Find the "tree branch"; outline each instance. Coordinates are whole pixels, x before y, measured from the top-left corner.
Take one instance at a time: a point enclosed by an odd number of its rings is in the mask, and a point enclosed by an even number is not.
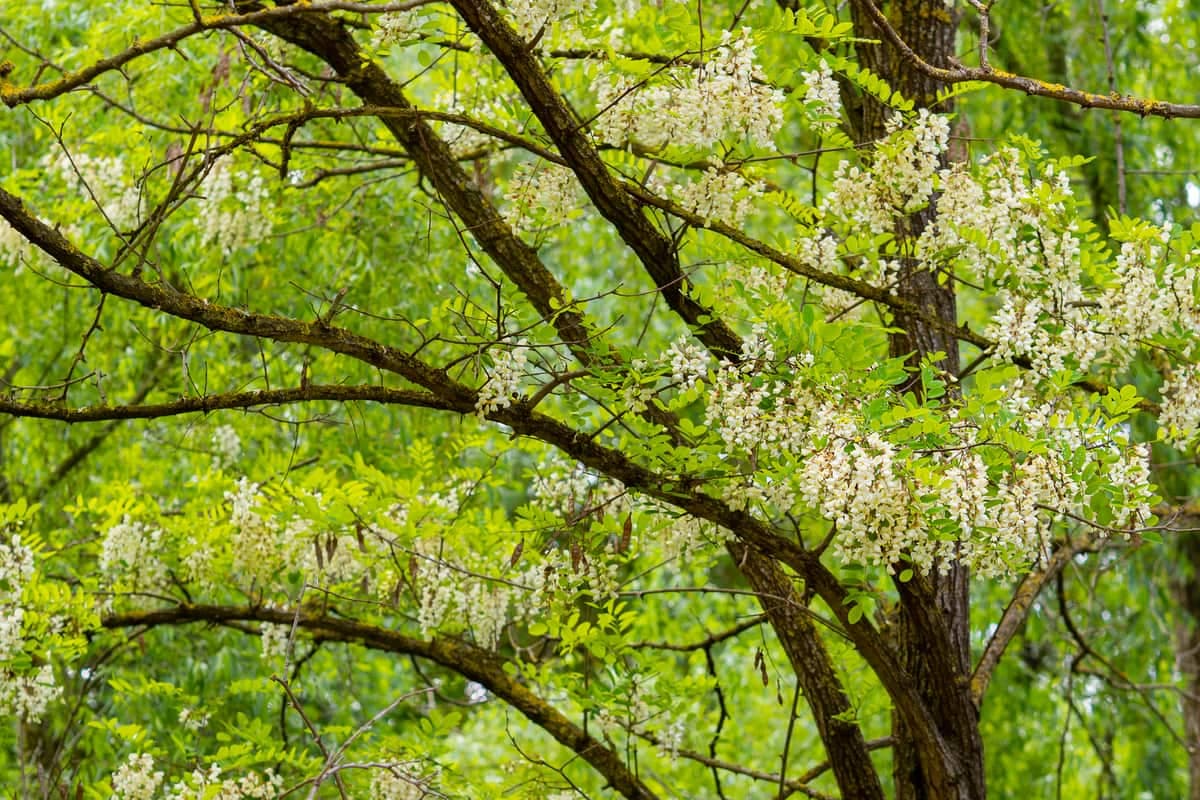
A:
[[[458,640],[442,637],[427,640],[410,637],[382,627],[290,609],[185,604],[156,610],[107,615],[100,622],[105,629],[142,628],[198,622],[214,624],[253,621],[295,626],[317,639],[354,644],[381,651],[417,656],[438,664],[482,685],[591,765],[623,796],[632,800],[654,800],[657,796],[627,767],[619,756],[573,723],[554,707],[504,671],[505,660],[497,654]]]
[[[860,726],[853,718],[854,710],[817,628],[805,614],[795,612],[789,605],[805,606],[790,577],[772,560],[738,542],[728,544],[729,553],[760,597],[759,601],[788,657],[805,700],[812,714],[842,796],[867,800],[884,798],[884,792]],[[785,762],[781,767],[781,774],[787,769]]]
[[[71,423],[156,418],[231,409],[241,409],[325,400],[339,402],[369,401],[387,405],[400,405],[448,410],[447,403],[429,392],[364,385],[310,385],[295,388],[226,393],[182,398],[164,403],[119,405],[96,405],[70,409],[55,402],[27,403],[0,398],[0,413],[16,417],[48,419]]]
[[[1089,535],[1056,549],[1043,567],[1027,574],[1021,582],[1003,613],[976,666],[971,677],[971,694],[976,706],[981,706],[992,676],[1008,645],[1022,627],[1042,589],[1059,573],[1074,556],[1092,546],[1093,540]]]
[[[855,6],[868,16],[883,36],[912,67],[929,77],[947,84],[976,81],[989,83],[1035,96],[1045,97],[1085,108],[1096,108],[1167,118],[1200,118],[1200,105],[1174,103],[1165,101],[1145,99],[1113,92],[1105,95],[1079,90],[1062,84],[1053,83],[996,69],[989,66],[940,68],[925,61],[907,44],[872,0],[853,0]]]
[[[502,64],[582,185],[598,211],[612,224],[623,240],[638,257],[671,308],[695,330],[697,336],[715,355],[725,358],[738,358],[742,345],[740,337],[710,310],[685,293],[685,279],[674,243],[654,226],[641,209],[622,190],[590,141],[585,128],[568,107],[527,45],[487,0],[450,0],[456,10]]]

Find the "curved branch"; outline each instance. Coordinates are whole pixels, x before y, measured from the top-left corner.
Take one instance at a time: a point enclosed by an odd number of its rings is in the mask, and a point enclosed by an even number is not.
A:
[[[475,392],[450,378],[447,374],[398,349],[321,321],[308,322],[277,316],[253,313],[213,303],[164,284],[151,284],[134,275],[121,274],[76,248],[61,233],[27,211],[19,198],[0,187],[0,215],[29,241],[41,249],[63,267],[86,280],[100,290],[182,319],[197,323],[209,329],[265,338],[277,341],[312,344],[399,375],[439,395],[449,407],[466,412],[474,409]]]
[[[57,403],[26,403],[0,398],[0,413],[16,417],[48,419],[71,423],[156,418],[231,409],[241,409],[325,400],[339,402],[366,401],[389,405],[400,405],[445,410],[449,410],[447,403],[429,392],[364,385],[314,385],[295,388],[236,392],[182,398],[164,403],[120,405],[98,405],[70,408]]]
[[[106,629],[142,628],[198,622],[214,624],[254,621],[297,626],[316,639],[354,644],[381,651],[416,656],[436,663],[482,685],[587,762],[608,780],[613,789],[631,800],[655,800],[656,796],[625,764],[617,754],[576,725],[550,704],[504,671],[505,660],[495,653],[455,639],[437,637],[427,640],[406,636],[391,630],[350,620],[289,609],[186,604],[157,610],[108,615],[100,623]]]
[[[1093,543],[1092,537],[1084,537],[1058,548],[1042,568],[1027,574],[1021,582],[1003,613],[976,666],[971,677],[971,695],[977,707],[981,705],[993,674],[1007,647],[1027,618],[1035,601],[1046,584],[1053,580],[1074,556],[1090,548]]]
[[[989,83],[1035,96],[1045,97],[1085,108],[1097,108],[1165,118],[1200,118],[1200,105],[1175,103],[1113,93],[1102,95],[996,69],[989,66],[940,68],[925,61],[907,44],[872,0],[853,0],[854,4],[869,17],[882,35],[913,68],[929,77],[947,84],[975,81]]]

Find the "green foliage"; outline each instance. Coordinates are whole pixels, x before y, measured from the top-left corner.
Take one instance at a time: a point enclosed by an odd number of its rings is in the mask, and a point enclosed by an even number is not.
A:
[[[651,4],[603,0],[530,21],[526,3],[497,4],[520,48],[484,44],[449,4],[385,14],[270,7],[263,26],[212,27],[0,116],[1,186],[101,268],[89,278],[69,252],[55,259],[0,221],[0,487],[0,609],[6,613],[0,690],[0,782],[20,797],[137,798],[123,772],[152,757],[157,799],[261,796],[542,798],[605,797],[630,775],[658,797],[832,795],[840,789],[809,702],[794,637],[804,635],[843,703],[825,719],[875,740],[893,733],[895,689],[882,672],[903,650],[909,604],[961,560],[975,569],[969,637],[973,662],[985,652],[1020,578],[1069,550],[1060,578],[1044,586],[991,679],[980,722],[992,796],[1182,794],[1187,751],[1171,739],[1191,677],[1172,661],[1170,627],[1189,624],[1167,588],[1196,578],[1171,560],[1169,524],[1196,494],[1183,390],[1196,363],[1195,320],[1181,312],[1137,333],[1142,307],[1120,304],[1140,278],[1161,308],[1196,309],[1199,226],[1185,223],[1193,142],[1177,123],[1123,121],[1128,200],[1116,207],[1110,118],[1029,102],[974,81],[938,90],[935,108],[958,108],[948,120],[925,114],[903,78],[863,68],[850,15],[777,3]],[[195,24],[191,7],[126,3],[0,9],[0,31],[15,44],[5,97]],[[1080,9],[1007,9],[994,61],[1016,71],[1101,85],[1096,39],[1063,21]],[[1122,90],[1149,93],[1147,64],[1162,69],[1196,21],[1183,3],[1112,10]],[[854,141],[818,96],[823,67],[846,101],[887,107],[896,126],[869,144]],[[957,296],[957,319],[937,321],[900,274],[914,263]],[[950,122],[968,124],[980,153],[952,167],[943,159]],[[340,40],[335,59],[308,51],[297,18]],[[860,762],[892,792],[892,751],[880,748]],[[975,214],[939,215],[968,181]],[[1187,64],[1168,69],[1160,89],[1174,95],[1190,73]],[[536,70],[562,107],[520,83]],[[713,345],[724,330],[740,344],[737,355]],[[93,422],[60,423],[91,409]]]

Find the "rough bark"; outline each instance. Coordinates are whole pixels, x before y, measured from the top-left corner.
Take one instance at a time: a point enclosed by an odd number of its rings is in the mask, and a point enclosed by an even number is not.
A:
[[[922,575],[907,583],[896,582],[901,601],[892,633],[899,659],[916,684],[957,764],[947,765],[930,763],[938,754],[928,752],[899,714],[895,715],[893,776],[898,800],[925,800],[929,798],[984,798],[986,794],[982,740],[978,729],[978,712],[970,693],[969,576],[965,567],[955,566],[945,574]],[[901,331],[891,336],[890,347],[892,356],[906,356],[914,366],[932,353],[944,353],[937,366],[953,377],[960,369],[957,342],[944,331],[957,320],[953,282],[939,283],[938,277],[913,259],[903,259],[895,294],[922,310],[919,316],[896,310],[893,323]],[[921,108],[934,108],[942,83],[919,70],[888,42],[870,16],[869,0],[858,0],[852,5],[856,34],[871,41],[858,44],[860,62]],[[942,68],[951,64],[958,18],[939,0],[895,0],[883,8],[896,34],[925,62]],[[872,98],[865,96],[859,117],[850,126],[860,145],[882,138],[890,111]],[[932,218],[932,208],[909,218],[902,236],[915,240]],[[927,317],[939,319],[947,325],[930,325]]]
[[[738,542],[730,542],[729,552],[758,595],[759,602],[787,655],[826,750],[829,763],[843,797],[868,800],[885,796],[861,728],[852,717],[853,709],[819,633],[808,612],[807,604],[784,571],[772,560]]]

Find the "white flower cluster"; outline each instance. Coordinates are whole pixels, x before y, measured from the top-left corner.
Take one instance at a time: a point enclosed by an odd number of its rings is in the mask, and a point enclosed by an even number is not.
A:
[[[378,15],[374,20],[374,31],[371,41],[371,48],[381,48],[393,43],[402,42],[408,39],[419,30],[419,20],[414,11],[399,11]]]
[[[837,526],[839,535],[835,541],[836,551],[846,560],[857,563],[894,564],[913,546],[924,540],[918,505],[909,485],[897,471],[895,447],[876,433],[870,433],[857,442],[839,436],[831,437],[829,446],[815,452],[804,463],[800,484],[803,500]]]
[[[189,731],[196,732],[200,731],[208,725],[210,718],[210,714],[200,712],[192,708],[185,707],[181,709],[177,717],[179,724]]]
[[[794,246],[798,257],[806,266],[826,272],[836,272],[839,264],[837,239],[831,235],[822,233],[798,238]]]
[[[670,183],[666,187],[668,194],[675,196],[685,209],[696,214],[706,221],[717,221],[733,226],[740,225],[753,208],[755,203],[764,193],[764,185],[760,180],[751,184],[738,172],[710,166],[697,180],[681,185]]]
[[[126,179],[125,162],[119,157],[92,157],[83,153],[73,153],[69,158],[63,153],[48,164],[68,185],[82,188],[84,183],[92,196],[87,198],[87,203],[98,202],[108,220],[118,230],[124,232],[133,229],[138,221],[140,206],[139,189]]]
[[[668,561],[679,559],[689,561],[696,552],[728,538],[729,532],[708,522],[689,515],[676,515],[671,515],[671,522],[658,531],[655,540],[662,553],[662,558]]]
[[[164,772],[154,770],[155,764],[152,755],[133,753],[117,770],[112,776],[111,781],[114,794],[111,800],[153,800],[164,780]]]
[[[100,557],[100,569],[119,586],[127,586],[135,590],[153,591],[162,587],[167,582],[167,568],[158,555],[163,549],[163,531],[139,521],[132,521],[126,516],[122,521],[108,529],[105,534]]]
[[[1200,430],[1200,367],[1189,365],[1163,383],[1162,391],[1164,402],[1159,422],[1163,437],[1172,444],[1181,445],[1192,441]]]
[[[920,252],[934,262],[944,253],[958,253],[955,264],[968,272],[970,279],[997,283],[1001,307],[992,317],[986,334],[998,343],[997,358],[1006,360],[1020,355],[1032,361],[1035,374],[1045,376],[1063,369],[1069,359],[1085,370],[1103,345],[1085,313],[1079,241],[1072,225],[1064,219],[1070,187],[1065,174],[1047,170],[1044,179],[1028,179],[1019,153],[1013,148],[1003,148],[982,161],[979,179],[972,177],[961,165],[944,172],[937,218],[921,237]],[[1062,322],[1060,347],[1043,324],[1050,313]]]
[[[255,509],[260,497],[260,486],[244,476],[237,481],[234,491],[224,493],[231,506],[230,524],[235,529],[228,545],[234,573],[262,585],[276,585],[282,571],[300,569],[311,582],[335,583],[361,580],[370,568],[371,551],[366,542],[348,531],[319,529],[316,521],[302,516],[280,517],[273,515],[265,516]],[[197,548],[184,560],[189,572],[205,582],[212,578],[202,571],[211,565],[211,553]],[[320,508],[323,502],[320,493],[310,493],[305,499]]]
[[[255,244],[270,234],[272,227],[266,202],[269,196],[264,180],[259,174],[234,174],[224,161],[217,161],[199,188],[202,198],[198,204],[197,215],[201,236],[201,247],[215,245],[224,257],[241,248]]]
[[[450,621],[468,628],[479,646],[492,650],[498,646],[501,634],[510,620],[511,587],[507,585],[491,585],[481,580],[465,581],[463,574],[448,562],[441,541],[419,538],[413,545],[417,554],[419,597],[417,620],[422,634],[427,635]]]
[[[659,732],[659,753],[673,761],[678,757],[678,752],[685,740],[688,729],[685,718],[678,718],[672,721]]]
[[[228,467],[234,465],[241,456],[242,446],[240,438],[235,428],[227,424],[216,427],[212,434],[212,444],[214,451],[216,466],[221,467]]]
[[[1104,429],[1078,426],[1066,418],[1041,409],[1030,415],[1031,433],[1040,426],[1050,449],[1009,462],[997,476],[990,477],[979,446],[964,428],[965,443],[927,460],[901,459],[897,448],[877,433],[842,429],[804,462],[799,488],[804,501],[837,526],[834,551],[848,562],[882,565],[890,569],[903,562],[925,572],[956,562],[966,563],[980,577],[1005,577],[1044,556],[1050,538],[1050,523],[1064,513],[1085,519],[1092,497],[1062,453],[1086,452],[1114,492],[1108,499],[1114,519],[1107,527],[1134,526],[1149,516],[1150,492],[1147,448],[1128,446]]]
[[[287,625],[264,623],[260,629],[262,655],[265,662],[275,665],[281,665],[287,661],[291,639],[292,627]]]
[[[19,533],[14,533],[9,543],[0,543],[0,664],[8,664],[28,652],[26,636],[26,610],[22,603],[25,588],[34,577],[34,551],[22,543]],[[31,722],[38,722],[49,704],[61,694],[61,688],[56,682],[53,670],[47,663],[33,672],[22,672],[6,666],[0,666],[0,715],[13,715]],[[64,621],[54,616],[49,621],[50,630],[61,629]]]
[[[62,688],[57,682],[52,668],[48,664],[40,666],[35,674],[16,674],[7,669],[0,670],[0,713],[13,715],[29,722],[39,721],[50,703],[57,699],[62,693]]]
[[[978,436],[981,422],[958,418],[959,410],[948,409],[952,435],[940,446],[914,453],[904,438],[893,439],[893,428],[868,422],[867,408],[882,396],[860,395],[849,382],[840,390],[823,377],[819,387],[810,376],[814,362],[811,353],[778,358],[766,328],[760,325],[747,340],[745,360],[710,371],[688,357],[686,342],[677,342],[659,358],[681,386],[704,386],[705,424],[724,444],[721,459],[750,469],[723,484],[721,496],[734,507],[776,518],[804,505],[835,524],[834,551],[847,561],[895,567],[906,563],[925,572],[962,561],[982,576],[1010,575],[1043,555],[1053,522],[1066,516],[1091,521],[1102,531],[1131,530],[1149,518],[1152,493],[1146,448],[1130,445],[1124,427],[1083,412],[1041,403],[1032,380],[1004,387],[1001,411],[986,411],[984,425],[998,412],[1008,420],[1002,426],[1032,441],[1023,454]],[[696,521],[685,517],[656,537],[669,554],[686,553],[704,542]],[[1182,401],[1177,408],[1200,409],[1200,402]],[[1200,423],[1198,411],[1181,425]]]
[[[733,135],[742,136],[762,146],[770,146],[782,124],[782,92],[767,85],[763,73],[755,62],[754,47],[750,30],[744,27],[737,35],[727,30],[722,35],[722,42],[707,62],[692,71],[669,70],[663,82],[640,86],[631,80],[600,82],[598,89],[598,103],[602,113],[596,123],[596,134],[603,140],[620,146],[633,139],[647,147],[659,148],[669,144],[706,149]]]
[[[579,208],[579,183],[570,169],[554,164],[539,164],[533,167],[522,164],[515,171],[507,196],[510,204],[504,214],[506,220],[518,234],[542,233],[549,228],[567,222]]]
[[[750,453],[761,447],[778,454],[800,454],[810,439],[809,415],[819,403],[802,380],[785,381],[762,374],[770,359],[747,359],[739,364],[723,364],[713,377],[706,400],[705,419],[707,426],[716,431],[727,447],[737,452]],[[810,360],[803,354],[789,358],[784,365],[800,373],[807,369]]]
[[[706,349],[687,337],[678,337],[667,349],[666,356],[669,361],[672,381],[684,389],[691,389],[699,380],[703,380],[707,377],[710,361],[710,357]]]
[[[269,767],[264,773],[248,772],[240,778],[221,778],[222,771],[218,764],[211,764],[207,770],[196,768],[188,778],[174,784],[165,796],[165,800],[276,800],[281,794],[284,780]]]
[[[29,263],[37,251],[33,247],[23,236],[4,219],[0,219],[0,264],[10,265],[16,268],[14,274],[20,274],[24,264]]]
[[[578,465],[568,465],[552,461],[540,466],[530,485],[530,497],[540,506],[568,520],[573,520],[592,510],[602,510],[607,514],[620,515],[628,510],[628,497],[624,486],[617,482],[589,471]]]
[[[595,10],[595,0],[507,0],[507,9],[512,15],[517,29],[524,39],[531,40],[554,26],[563,27],[563,34],[575,31],[575,17],[588,14]]]
[[[831,69],[825,60],[822,58],[817,69],[803,74],[803,81],[806,88],[803,102],[810,107],[810,111],[815,117],[814,126],[817,130],[826,131],[837,126],[841,110],[841,100],[839,88],[835,80]]]
[[[997,342],[993,355],[999,360],[1011,360],[1019,355],[1028,358],[1033,376],[1048,377],[1067,368],[1069,361],[1073,362],[1073,369],[1087,370],[1104,347],[1105,337],[1094,329],[1084,313],[1075,310],[1074,306],[1061,307],[1053,313],[1044,306],[1042,299],[1004,289],[996,293],[1002,300],[1002,307],[993,314],[986,329],[987,335]],[[1053,331],[1048,323],[1054,319],[1064,324],[1061,330]]]
[[[730,276],[730,280],[739,282],[745,290],[769,303],[776,302],[785,297],[791,277],[790,273],[774,269],[758,263],[730,262],[727,266]]]
[[[940,157],[947,147],[950,129],[946,117],[923,110],[905,127],[901,127],[903,120],[898,115],[888,121],[889,135],[878,144],[871,163],[864,168],[842,161],[834,174],[833,186],[823,202],[825,212],[848,222],[854,227],[877,234],[894,232],[898,217],[914,212],[928,204],[933,194],[939,175]]]
[[[476,413],[480,419],[484,419],[491,412],[509,407],[512,403],[514,396],[519,394],[521,381],[524,377],[528,357],[527,352],[527,342],[522,339],[505,349],[491,351],[491,356],[493,363],[488,375],[488,379],[478,391],[476,403]]]
[[[1123,243],[1115,259],[1112,284],[1099,300],[1104,327],[1120,341],[1134,342],[1149,339],[1180,324],[1190,326],[1189,336],[1200,332],[1200,306],[1195,299],[1193,288],[1196,284],[1197,270],[1193,264],[1173,265],[1168,258],[1166,248],[1171,232],[1169,225],[1162,228],[1157,238]]]
[[[1001,359],[1023,358],[1031,362],[1033,374],[1044,378],[1066,369],[1085,371],[1098,362],[1120,368],[1127,363],[1138,344],[1163,334],[1193,337],[1200,331],[1200,306],[1195,297],[1197,270],[1191,258],[1174,261],[1168,255],[1169,227],[1132,226],[1111,265],[1097,258],[1085,263],[1076,221],[1067,206],[1072,194],[1066,173],[1048,164],[1038,177],[1029,177],[1027,163],[1014,148],[1005,148],[983,160],[978,179],[959,166],[942,172],[937,219],[921,236],[918,253],[932,264],[947,259],[969,280],[995,285],[1000,304],[984,333],[998,344],[994,355]]]
[[[399,762],[380,767],[374,774],[371,784],[370,797],[376,800],[418,800],[438,796],[433,790],[433,784],[436,779],[436,771],[429,775],[422,775],[416,770],[414,762]]]
[[[246,476],[238,480],[234,491],[224,493],[231,506],[230,522],[235,530],[230,545],[234,571],[254,580],[262,582],[269,581],[274,574],[281,559],[288,556],[280,552],[280,532],[278,522],[265,518],[254,509],[259,497],[259,484],[251,482]]]

